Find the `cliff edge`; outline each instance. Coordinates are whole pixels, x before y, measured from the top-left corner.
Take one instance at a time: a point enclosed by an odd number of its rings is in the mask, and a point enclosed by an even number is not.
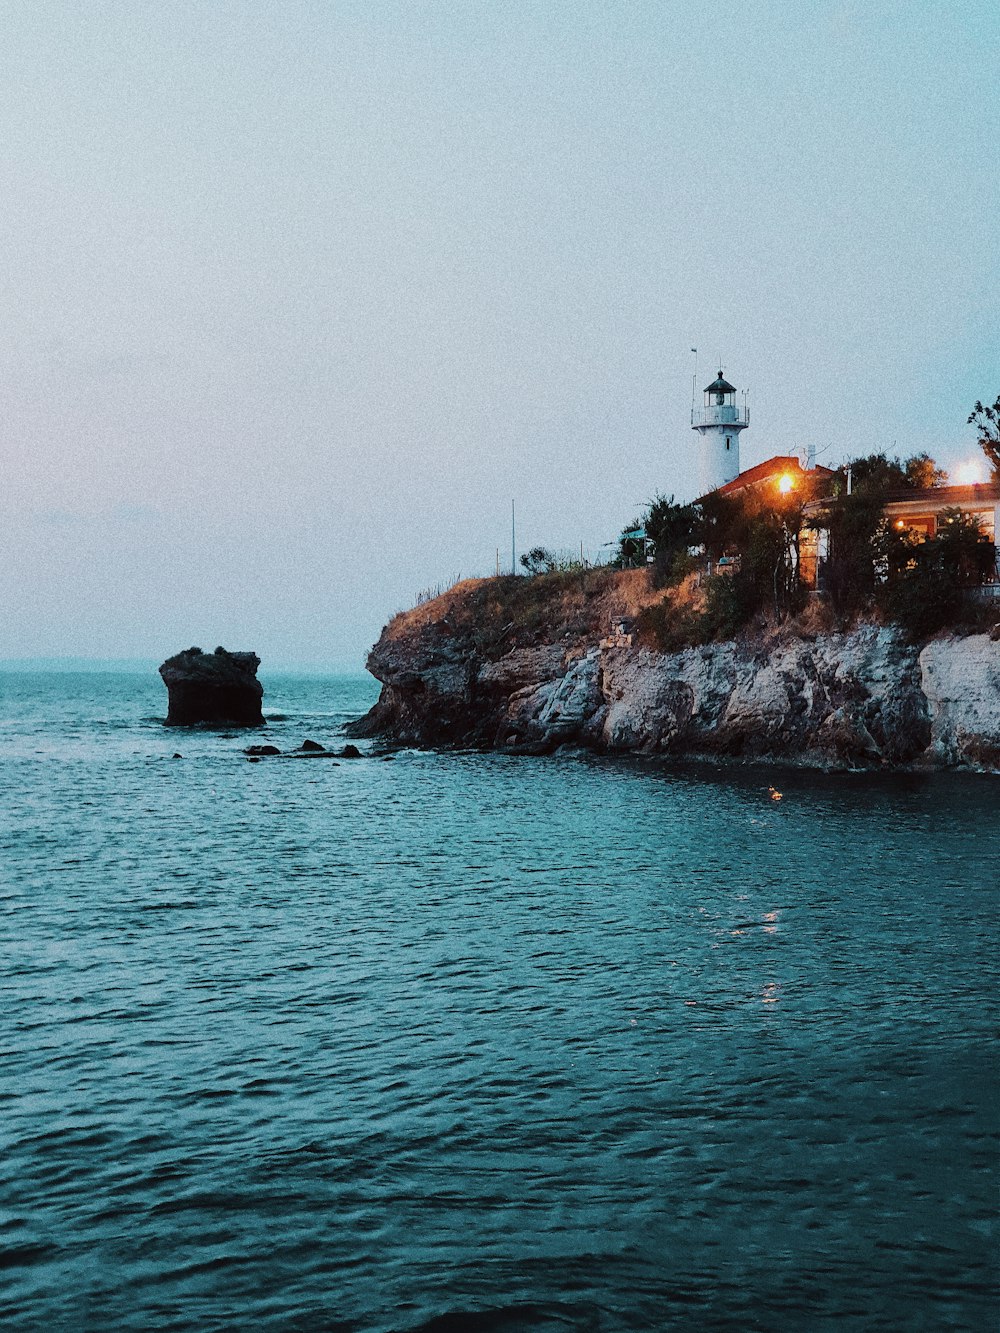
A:
[[[577,578],[471,580],[389,622],[368,658],[368,669],[384,684],[379,701],[354,732],[424,746],[464,746],[543,752],[568,743],[602,751],[783,761],[819,767],[921,768],[964,767],[1000,772],[1000,643],[986,633],[939,637],[924,645],[911,643],[892,625],[862,624],[850,630],[808,633],[793,625],[670,652],[657,651],[626,633],[607,634],[612,619],[636,614],[648,600],[646,572],[638,569]]]

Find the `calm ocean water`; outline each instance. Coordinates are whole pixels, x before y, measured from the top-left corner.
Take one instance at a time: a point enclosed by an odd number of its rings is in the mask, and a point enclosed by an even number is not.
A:
[[[164,730],[165,694],[156,676],[0,674],[0,1323],[7,1330],[438,1330],[985,1330],[997,1327],[999,778],[894,779],[657,767],[634,761],[400,753],[394,760],[245,762],[246,736]],[[265,678],[272,742],[330,741],[375,695],[366,680]]]

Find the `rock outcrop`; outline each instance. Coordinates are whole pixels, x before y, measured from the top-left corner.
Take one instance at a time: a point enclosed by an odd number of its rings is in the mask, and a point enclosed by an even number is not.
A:
[[[255,676],[261,661],[256,654],[249,652],[231,653],[220,647],[209,655],[194,647],[177,654],[161,664],[159,671],[168,691],[168,711],[166,726],[208,725],[243,728],[264,726],[262,708],[263,688]]]
[[[398,742],[430,746],[454,745],[543,752],[568,743],[601,751],[768,760],[831,768],[929,768],[962,766],[1000,771],[1000,644],[987,634],[941,637],[920,648],[891,626],[864,624],[848,632],[803,635],[788,631],[666,652],[604,640],[596,634],[546,636],[557,641],[500,648],[486,636],[470,634],[453,603],[444,619],[429,616],[427,606],[394,620],[370,654],[368,668],[384,685],[377,705],[355,728],[355,735],[388,735]]]

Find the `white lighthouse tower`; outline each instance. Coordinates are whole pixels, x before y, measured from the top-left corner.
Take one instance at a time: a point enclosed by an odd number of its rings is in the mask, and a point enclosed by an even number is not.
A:
[[[735,479],[739,473],[739,435],[749,424],[749,414],[745,399],[742,407],[736,404],[736,388],[724,379],[721,368],[717,379],[704,389],[704,406],[700,409],[692,407],[692,428],[698,431],[701,437],[699,478],[701,494],[706,494]]]

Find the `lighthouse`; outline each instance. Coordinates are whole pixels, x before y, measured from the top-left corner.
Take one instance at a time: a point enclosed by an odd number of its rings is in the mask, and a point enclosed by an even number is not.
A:
[[[704,406],[700,409],[692,408],[692,428],[700,433],[699,493],[704,495],[735,479],[739,473],[739,434],[749,425],[749,415],[745,400],[742,407],[736,404],[736,389],[724,378],[720,367],[718,377],[704,389]]]

